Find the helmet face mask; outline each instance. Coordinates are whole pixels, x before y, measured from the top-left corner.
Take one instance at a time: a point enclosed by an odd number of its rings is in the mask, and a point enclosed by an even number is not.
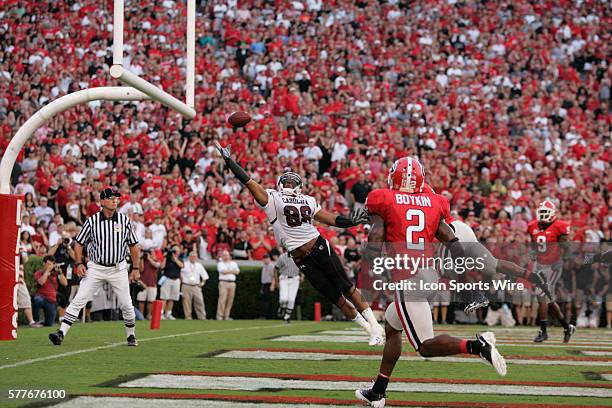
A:
[[[536,219],[540,222],[549,223],[554,221],[556,217],[556,207],[553,202],[547,200],[541,203],[536,210]]]
[[[297,173],[293,172],[286,172],[281,175],[278,179],[277,186],[277,190],[282,194],[295,196],[301,194],[301,189],[303,185],[301,178]]]

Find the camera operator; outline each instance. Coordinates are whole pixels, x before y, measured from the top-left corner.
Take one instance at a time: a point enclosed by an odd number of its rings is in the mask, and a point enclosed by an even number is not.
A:
[[[180,296],[180,272],[184,265],[180,259],[181,249],[179,245],[174,245],[171,249],[166,251],[161,267],[164,272],[160,285],[160,299],[164,301],[164,314],[162,315],[162,319],[175,320],[172,311],[174,305],[174,301],[178,301]]]
[[[147,249],[142,252],[141,272],[140,280],[144,285],[144,289],[137,294],[136,298],[138,302],[138,307],[142,314],[146,316],[150,321],[151,315],[151,304],[157,299],[157,272],[160,267],[160,263],[159,263],[150,249]]]
[[[35,278],[37,285],[37,290],[33,300],[33,316],[35,321],[39,321],[39,312],[42,307],[45,312],[45,317],[44,326],[54,326],[57,309],[57,290],[60,285],[66,287],[68,284],[67,280],[61,269],[61,265],[56,264],[54,257],[51,255],[46,255],[43,260],[43,269],[35,272]]]
[[[48,255],[53,256],[56,264],[60,266],[62,272],[68,281],[68,285],[64,287],[59,287],[57,295],[57,303],[60,308],[60,317],[63,316],[63,310],[67,307],[72,296],[72,286],[78,286],[80,282],[80,278],[72,273],[74,260],[76,259],[76,255],[72,245],[73,243],[69,233],[64,232],[61,239],[49,249]]]

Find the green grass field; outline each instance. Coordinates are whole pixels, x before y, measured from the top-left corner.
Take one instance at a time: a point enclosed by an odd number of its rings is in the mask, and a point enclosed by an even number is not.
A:
[[[363,342],[307,341],[275,341],[279,336],[318,335],[327,333],[332,339],[359,334],[350,323],[295,322],[289,325],[276,321],[162,321],[162,330],[150,331],[147,322],[138,322],[137,333],[140,344],[136,349],[126,347],[122,322],[103,322],[75,325],[62,346],[54,346],[46,339],[50,329],[20,329],[18,340],[0,343],[0,407],[24,406],[40,400],[8,400],[8,389],[64,389],[70,396],[134,394],[145,398],[180,398],[182,393],[214,401],[216,395],[235,401],[248,399],[268,405],[274,400],[287,406],[299,400],[326,405],[332,402],[337,405],[349,404],[354,398],[354,392],[348,389],[334,390],[333,381],[353,381],[356,388],[366,385],[377,373],[382,347],[372,348]],[[442,406],[446,403],[466,402],[462,406],[481,406],[488,403],[494,406],[612,406],[612,382],[600,374],[612,374],[612,332],[608,330],[579,330],[569,345],[560,344],[561,330],[552,329],[550,342],[539,346],[530,342],[536,329],[510,329],[494,328],[499,343],[512,343],[499,346],[500,352],[508,358],[508,375],[500,378],[490,366],[481,363],[415,360],[408,342],[403,347],[408,360],[399,362],[393,377],[393,385],[401,382],[408,387],[429,381],[440,381],[434,390],[413,392],[409,390],[388,392],[388,405],[419,403],[426,406]],[[165,372],[185,373],[198,372],[214,377],[224,373],[237,378],[230,387],[216,387],[207,383],[190,388],[175,388],[175,383],[157,384],[152,379],[149,386],[126,388],[118,384],[137,379],[147,381],[147,375]],[[239,373],[248,373],[257,383],[257,373],[301,380],[303,375],[312,375],[311,379],[323,378],[322,383],[333,386],[326,390],[275,387],[256,390],[240,389],[246,382]],[[331,360],[295,359],[227,358],[219,355],[223,352],[249,349],[280,351],[289,355],[292,350],[315,349],[332,355]],[[531,391],[532,384],[554,389],[566,385],[578,390],[580,395],[549,395]],[[436,326],[436,330],[453,334],[464,334],[485,331],[483,326]],[[473,380],[493,390],[484,394],[468,390],[442,391],[443,387],[470,385]],[[526,391],[515,395],[506,395],[501,386],[514,386]],[[370,357],[358,359],[335,360],[338,354]],[[543,357],[554,360],[550,365],[532,365],[528,360],[545,361]],[[585,355],[582,351],[600,351],[600,356]],[[146,402],[150,407],[154,403],[165,404],[163,399]],[[524,360],[521,364],[513,364],[512,359]],[[604,393],[597,398],[592,392]],[[330,378],[329,374],[346,377]],[[206,406],[211,402],[202,402],[199,406]]]

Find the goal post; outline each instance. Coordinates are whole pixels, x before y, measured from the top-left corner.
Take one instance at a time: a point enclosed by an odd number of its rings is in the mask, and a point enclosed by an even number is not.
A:
[[[155,100],[165,105],[178,112],[188,119],[193,119],[196,114],[194,107],[195,99],[195,22],[196,13],[195,0],[187,0],[186,57],[186,102],[184,103],[168,93],[128,70],[123,66],[124,34],[124,18],[125,14],[124,5],[125,0],[114,0],[113,45],[113,64],[110,70],[110,75],[114,78],[143,92]]]
[[[187,0],[186,59],[186,103],[182,102],[165,91],[126,69],[123,65],[124,0],[114,0],[113,18],[113,64],[110,70],[110,76],[130,86],[120,87],[102,87],[85,89],[65,95],[47,104],[28,119],[19,129],[8,145],[0,163],[0,236],[2,244],[0,248],[0,340],[14,340],[17,335],[17,285],[19,273],[19,247],[20,211],[23,197],[10,194],[11,190],[10,180],[12,171],[18,156],[22,149],[37,129],[54,116],[76,105],[96,100],[127,101],[154,100],[174,110],[188,119],[192,119],[196,116],[195,107],[195,33],[196,7],[195,0]]]
[[[21,217],[20,213],[23,196],[10,195],[10,181],[12,170],[19,154],[34,132],[48,120],[58,114],[79,104],[97,100],[124,101],[150,100],[149,96],[131,87],[100,87],[77,91],[54,100],[38,111],[25,122],[11,140],[0,162],[0,227],[0,279],[0,340],[14,340],[17,336],[17,300],[20,256],[19,251],[19,233]]]

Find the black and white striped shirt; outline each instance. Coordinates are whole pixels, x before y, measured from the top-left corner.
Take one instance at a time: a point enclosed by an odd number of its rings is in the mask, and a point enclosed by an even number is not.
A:
[[[116,211],[112,217],[108,218],[100,211],[87,219],[84,224],[82,229],[75,239],[79,244],[83,246],[87,245],[87,255],[90,260],[98,264],[105,265],[113,265],[122,261],[126,258],[128,247],[137,244],[138,240],[131,222],[126,215]]]

